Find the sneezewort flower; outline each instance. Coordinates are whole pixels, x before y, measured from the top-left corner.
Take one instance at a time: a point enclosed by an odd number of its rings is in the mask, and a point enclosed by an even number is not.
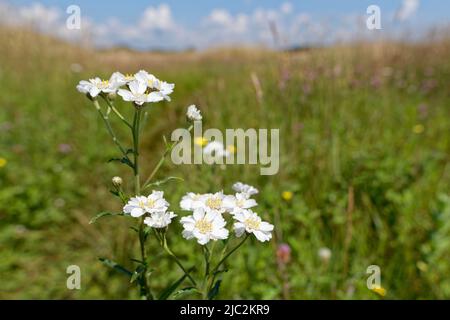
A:
[[[245,184],[241,182],[236,182],[232,187],[232,189],[236,191],[236,192],[248,194],[246,195],[250,196],[256,194],[258,194],[259,191],[254,187],[250,185]]]
[[[148,197],[142,196],[137,196],[130,199],[123,209],[124,213],[129,213],[133,217],[139,217],[147,213],[152,213],[157,212],[166,211],[169,205],[169,204],[163,197],[163,191],[153,191]]]
[[[169,96],[173,91],[175,85],[160,80],[153,75],[143,70],[141,70],[134,75],[135,79],[145,84],[150,91],[149,97],[153,100],[149,102],[158,102],[164,100],[170,101],[171,100]]]
[[[180,207],[184,210],[193,210],[197,208],[202,207],[204,204],[203,199],[204,201],[205,195],[201,194],[198,194],[190,192],[183,196],[180,202]]]
[[[202,120],[202,116],[200,110],[199,111],[195,105],[190,105],[187,110],[186,116],[189,121],[200,121]]]
[[[235,197],[230,195],[229,196],[225,196],[223,201],[223,205],[229,213],[234,214],[246,209],[253,208],[251,207],[257,206],[257,202],[253,199],[249,198],[250,197],[248,194],[244,193],[236,193]]]
[[[226,223],[221,214],[217,213],[216,211],[202,208],[196,208],[191,216],[184,217],[180,220],[184,229],[181,235],[186,239],[196,238],[198,243],[202,245],[206,244],[211,240],[226,239],[229,234],[228,230],[224,228]]]
[[[135,80],[133,81],[132,81],[128,84],[129,90],[123,89],[119,89],[117,93],[119,95],[123,98],[124,101],[131,101],[140,106],[147,102],[154,102],[154,99],[150,98],[150,94],[147,93],[147,87],[145,83],[141,81]]]
[[[225,196],[222,191],[213,194],[209,193],[204,195],[201,200],[203,208],[215,211],[221,214],[225,212],[226,211],[226,207],[224,205],[223,201],[225,197]]]
[[[94,78],[88,80],[90,81],[82,80],[80,81],[76,88],[80,92],[85,94],[89,94],[92,98],[94,98],[103,92],[104,93],[112,93],[116,91],[117,89],[108,81],[110,80],[102,80],[98,77]]]
[[[171,222],[173,218],[177,216],[177,215],[172,212],[162,211],[158,211],[150,214],[150,216],[149,216],[144,219],[144,224],[148,225],[149,227],[158,228],[164,228],[168,226]]]
[[[209,156],[227,157],[231,155],[230,151],[227,150],[221,142],[217,141],[214,141],[210,142],[204,147],[203,152],[204,155]]]
[[[234,218],[237,222],[234,223],[234,229],[237,237],[242,236],[245,232],[249,233],[253,233],[258,240],[262,242],[269,241],[272,237],[271,231],[275,228],[272,224],[262,221],[260,217],[250,209],[248,210],[244,210],[233,215]]]
[[[132,197],[128,202],[123,208],[124,213],[128,213],[129,214],[133,217],[139,217],[143,215],[147,212],[146,206],[147,202],[147,197],[143,196],[135,196],[137,197]]]

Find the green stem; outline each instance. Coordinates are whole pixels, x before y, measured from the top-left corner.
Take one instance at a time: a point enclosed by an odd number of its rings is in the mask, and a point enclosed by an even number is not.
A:
[[[159,161],[149,176],[145,181],[143,185],[144,187],[142,188],[146,188],[146,186],[150,183],[165,161],[166,156],[167,156],[180,141],[179,139],[178,141],[177,141],[166,147],[166,149],[163,154]],[[193,127],[192,124],[188,129],[188,131],[191,131]]]
[[[134,168],[135,186],[135,194],[140,196],[140,187],[139,164],[139,131],[141,110],[140,108],[136,108],[132,127],[133,139]],[[140,246],[141,260],[146,263],[145,239],[144,230],[144,217],[141,217],[139,225],[139,242]],[[142,273],[141,284],[141,291],[143,291],[147,299],[153,299],[153,296],[148,285],[146,275],[147,271],[147,267],[145,263],[145,269]]]
[[[132,126],[125,118],[115,107],[112,102],[107,98],[109,97],[102,96],[105,101],[111,109],[119,118],[120,119],[131,129],[132,129]]]
[[[165,251],[173,258],[176,263],[189,279],[195,287],[197,286],[196,282],[189,273],[178,258],[172,251],[168,246],[167,241],[165,234],[164,233],[162,240],[162,244]]]
[[[228,257],[235,252],[238,248],[242,246],[242,244],[246,241],[249,236],[247,233],[243,240],[239,243],[224,256],[219,262],[216,266],[211,273],[212,275],[211,281],[208,282],[206,291],[209,292],[211,288],[214,284],[215,278],[216,278],[216,274],[221,265],[225,262]]]
[[[246,234],[246,235],[242,241],[232,249],[221,259],[217,265],[213,270],[213,273],[215,273],[225,260],[233,253],[246,241],[249,236],[249,234]]]
[[[109,120],[108,116],[103,113],[99,104],[97,100],[93,100],[93,101],[95,107],[99,113],[106,126],[108,132],[112,138],[113,142],[116,144],[119,149],[123,154],[127,160],[130,160],[125,149],[120,143],[109,121]]]

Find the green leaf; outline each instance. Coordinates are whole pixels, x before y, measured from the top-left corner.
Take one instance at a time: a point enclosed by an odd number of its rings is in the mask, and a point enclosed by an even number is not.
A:
[[[179,177],[177,177],[171,176],[164,179],[151,183],[148,184],[143,187],[142,190],[144,190],[150,187],[159,186],[164,184],[171,180],[176,180],[183,181],[185,180]]]
[[[219,292],[220,285],[222,280],[217,280],[214,285],[212,289],[208,292],[208,299],[211,300],[215,298]]]
[[[131,229],[136,232],[139,233],[139,231],[136,227],[132,226],[130,226],[130,230]]]
[[[101,212],[96,215],[90,220],[89,224],[93,224],[94,223],[99,219],[106,216],[122,216],[125,214],[123,213],[117,213],[105,212]]]
[[[173,294],[173,299],[178,298],[178,299],[187,295],[191,293],[200,293],[197,288],[193,287],[186,287],[188,288],[184,288],[178,291]]]
[[[223,270],[218,270],[213,273],[215,277],[216,276],[219,275],[219,274],[228,272],[228,269],[221,269]]]
[[[130,258],[130,260],[136,263],[143,264],[144,264],[146,263],[141,260],[133,258]]]
[[[132,168],[134,169],[134,165],[133,164],[127,157],[122,157],[124,158],[112,158],[108,160],[108,164],[110,162],[117,161],[127,165]]]
[[[187,276],[187,274],[184,274],[183,276],[171,285],[166,288],[160,295],[158,299],[159,300],[166,300],[178,287],[185,279]],[[187,273],[191,272],[193,268],[192,268],[188,270]]]
[[[117,263],[111,260],[104,258],[99,258],[100,261],[108,267],[130,277],[134,274],[133,273]]]
[[[142,276],[142,274],[145,270],[146,269],[144,265],[139,265],[134,272],[131,277],[130,282],[131,283],[132,283],[138,279],[138,278]]]

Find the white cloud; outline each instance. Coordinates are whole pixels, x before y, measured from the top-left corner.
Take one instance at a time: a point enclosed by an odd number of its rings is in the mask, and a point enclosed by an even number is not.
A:
[[[223,33],[243,33],[247,30],[248,20],[248,16],[244,14],[239,14],[233,17],[227,10],[223,9],[214,9],[210,14],[205,20],[206,24],[213,27],[221,28]]]
[[[140,19],[139,26],[144,29],[149,30],[161,30],[166,31],[175,29],[176,25],[173,19],[171,11],[169,5],[163,3],[158,6],[154,7],[149,7],[145,9]]]
[[[65,22],[67,15],[63,8],[48,6],[37,3],[19,6],[0,0],[0,25],[4,24],[16,26],[29,26],[38,31],[54,35],[64,39],[74,41],[88,39],[87,43],[91,42],[97,46],[106,47],[117,45],[126,45],[139,49],[181,49],[189,47],[204,48],[209,46],[249,44],[277,45],[283,47],[332,43],[337,40],[351,40],[357,37],[365,37],[369,39],[364,25],[360,23],[361,17],[347,17],[342,15],[330,17],[316,15],[312,16],[307,13],[297,12],[293,9],[292,1],[280,2],[280,6],[273,8],[256,8],[252,11],[232,13],[225,9],[216,8],[197,22],[189,25],[181,25],[176,20],[169,5],[164,3],[147,7],[132,23],[125,23],[119,18],[111,17],[103,21],[94,21],[82,12],[81,23],[81,30],[67,30]],[[403,0],[403,4],[396,14],[396,19],[401,20],[409,19],[417,10],[419,5],[419,0]],[[259,2],[254,1],[255,6]]]
[[[396,13],[395,18],[400,21],[404,21],[408,19],[413,16],[416,12],[418,8],[420,3],[419,0],[403,0],[402,4]]]
[[[293,11],[293,7],[291,3],[290,2],[286,2],[282,4],[280,9],[282,13],[288,15],[286,14],[291,14]]]

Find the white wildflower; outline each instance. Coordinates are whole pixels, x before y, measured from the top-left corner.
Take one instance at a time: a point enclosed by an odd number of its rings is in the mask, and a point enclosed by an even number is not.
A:
[[[257,202],[253,199],[249,198],[249,195],[245,193],[236,193],[236,195],[234,196],[225,196],[223,200],[223,205],[229,213],[234,214],[243,210],[251,208],[255,206],[257,206]]]
[[[250,196],[258,193],[259,191],[255,188],[254,187],[240,182],[236,182],[232,187],[235,191],[240,193],[244,193]]]
[[[237,237],[242,236],[245,232],[249,233],[253,233],[259,241],[264,242],[270,240],[272,237],[271,231],[275,228],[273,225],[267,222],[262,221],[260,217],[255,213],[251,210],[243,210],[234,214],[234,218],[237,222],[234,223],[234,229]]]
[[[133,80],[128,84],[129,90],[123,89],[119,89],[117,93],[122,97],[124,101],[131,101],[137,104],[138,105],[142,105],[147,102],[152,102],[149,96],[150,95],[145,92],[147,91],[147,87],[145,83],[141,81],[135,80]]]
[[[103,92],[104,93],[112,93],[116,91],[109,81],[110,80],[104,80],[104,81],[97,77],[96,78],[90,79],[88,80],[90,81],[82,80],[80,81],[76,88],[80,92],[85,94],[89,94],[92,98],[94,98]]]
[[[128,213],[129,214],[133,217],[139,217],[145,214],[147,211],[146,209],[147,197],[143,196],[135,196],[137,197],[132,197],[128,202],[123,208],[124,213]]]
[[[202,120],[202,116],[200,110],[199,111],[195,105],[190,105],[187,110],[187,111],[186,115],[189,121],[200,121]]]
[[[204,205],[204,201],[205,195],[201,194],[198,194],[190,192],[183,196],[180,202],[180,207],[184,210],[193,210],[199,207],[203,207]]]
[[[229,234],[228,230],[224,228],[226,223],[221,214],[217,213],[216,211],[202,208],[198,208],[194,210],[192,215],[187,217],[183,217],[181,220],[184,229],[182,234],[185,239],[189,239],[196,238],[198,243],[202,245],[206,244],[211,240],[226,239]]]
[[[168,226],[171,222],[173,218],[177,216],[177,215],[172,212],[161,211],[157,211],[150,214],[150,216],[146,217],[144,220],[144,224],[154,228],[164,228]]]
[[[231,155],[230,151],[226,149],[222,143],[218,141],[212,141],[207,144],[203,150],[204,155],[215,157],[215,156],[222,157],[228,157]]]
[[[153,191],[148,197],[142,196],[137,196],[130,199],[123,209],[124,212],[129,214],[134,217],[139,217],[147,213],[161,212],[161,211],[165,212],[170,204],[163,198],[163,191]]]
[[[169,96],[173,91],[175,85],[160,80],[153,75],[144,70],[140,70],[139,72],[134,75],[135,79],[140,82],[145,84],[150,91],[151,91],[148,95],[150,100],[152,100],[148,102],[158,102],[164,100],[170,101],[171,100]]]
[[[222,191],[213,194],[209,193],[204,195],[201,200],[202,200],[202,206],[207,209],[209,209],[215,211],[219,213],[224,213],[226,210],[226,208],[223,201],[225,197],[225,196]]]

